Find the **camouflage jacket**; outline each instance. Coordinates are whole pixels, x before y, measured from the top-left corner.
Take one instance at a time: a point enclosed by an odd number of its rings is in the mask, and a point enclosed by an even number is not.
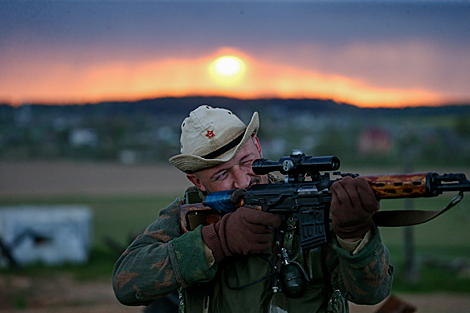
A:
[[[183,312],[202,312],[204,301],[210,295],[209,312],[230,312],[257,313],[269,311],[269,303],[273,295],[273,279],[266,279],[248,287],[233,291],[234,287],[248,284],[270,273],[273,268],[260,256],[235,256],[209,267],[206,261],[200,226],[193,231],[182,234],[180,228],[179,207],[184,204],[184,198],[178,198],[166,208],[161,211],[158,219],[148,227],[144,233],[136,238],[116,262],[113,275],[113,287],[117,300],[126,305],[148,305],[157,299],[180,288],[183,308]],[[372,231],[372,238],[358,254],[353,255],[348,251],[341,248],[336,240],[325,246],[307,251],[299,251],[298,242],[293,240],[292,247],[291,261],[296,261],[303,265],[310,278],[305,294],[299,298],[288,298],[288,312],[347,312],[347,300],[359,304],[375,304],[383,300],[390,293],[393,269],[389,262],[389,254],[387,248],[382,244],[378,230],[375,226]],[[272,257],[268,250],[266,257]]]

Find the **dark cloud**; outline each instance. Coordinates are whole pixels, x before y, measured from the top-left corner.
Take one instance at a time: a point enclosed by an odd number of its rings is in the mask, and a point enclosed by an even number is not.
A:
[[[304,2],[290,3],[276,2],[272,3],[240,2],[193,2],[107,1],[0,1],[0,44],[11,44],[26,45],[38,42],[46,44],[78,46],[103,45],[118,47],[123,45],[134,46],[138,49],[148,49],[192,47],[198,50],[227,45],[250,49],[267,47],[279,42],[289,43],[312,42],[326,43],[332,46],[346,44],[353,41],[400,41],[409,38],[420,38],[445,44],[470,45],[470,5],[457,3],[447,4],[438,3],[404,4],[375,2],[366,4],[352,3],[312,3]]]

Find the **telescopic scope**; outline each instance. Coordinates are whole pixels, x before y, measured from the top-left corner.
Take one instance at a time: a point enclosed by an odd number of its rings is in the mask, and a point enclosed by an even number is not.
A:
[[[339,169],[340,165],[340,161],[338,157],[334,156],[324,156],[318,157],[306,156],[303,154],[293,154],[282,158],[278,161],[273,161],[265,159],[259,159],[254,161],[252,166],[254,174],[263,175],[273,172],[278,171],[283,174],[315,173],[321,171],[330,171]]]

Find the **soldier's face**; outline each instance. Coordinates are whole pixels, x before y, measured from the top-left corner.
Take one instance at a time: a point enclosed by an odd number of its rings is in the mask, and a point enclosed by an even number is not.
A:
[[[204,192],[209,192],[207,193],[241,188],[246,189],[255,184],[264,184],[268,182],[267,175],[256,175],[252,170],[252,164],[254,160],[262,157],[261,147],[256,136],[254,136],[239,150],[231,160],[225,163],[187,175],[188,179]]]

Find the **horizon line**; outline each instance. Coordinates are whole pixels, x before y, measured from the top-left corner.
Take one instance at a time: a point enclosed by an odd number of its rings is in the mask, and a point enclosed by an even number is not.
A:
[[[8,106],[16,108],[24,106],[75,106],[96,105],[114,103],[118,104],[123,103],[133,103],[163,99],[179,99],[202,98],[214,98],[231,99],[239,101],[272,100],[283,100],[287,101],[291,100],[296,101],[305,100],[329,102],[332,102],[339,105],[346,105],[356,107],[362,109],[393,109],[416,108],[420,107],[424,108],[443,107],[449,107],[470,106],[470,101],[450,101],[437,104],[425,103],[421,104],[399,105],[392,106],[388,105],[364,106],[351,103],[334,101],[334,99],[329,99],[302,97],[284,97],[268,96],[264,97],[242,98],[219,95],[198,95],[176,96],[167,95],[169,96],[153,97],[146,97],[131,99],[104,99],[96,101],[65,101],[61,102],[51,101],[41,101],[39,100],[27,101],[17,104],[17,103],[0,100],[0,106]]]

